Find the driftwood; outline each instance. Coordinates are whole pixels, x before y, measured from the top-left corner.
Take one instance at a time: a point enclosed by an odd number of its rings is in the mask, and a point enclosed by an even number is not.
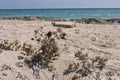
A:
[[[69,22],[55,22],[51,23],[52,25],[58,27],[71,28],[76,26],[75,23]]]

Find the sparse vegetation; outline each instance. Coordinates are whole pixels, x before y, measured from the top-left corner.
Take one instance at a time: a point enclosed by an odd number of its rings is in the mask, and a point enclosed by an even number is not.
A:
[[[51,38],[58,39],[62,39],[66,40],[66,36],[67,34],[63,32],[63,31],[59,26],[56,31],[51,31],[45,32],[41,31],[43,30],[43,27],[40,28],[42,29],[38,29],[34,30],[34,37],[30,39],[36,41],[39,43],[44,39],[46,38],[50,39]]]
[[[25,53],[23,54],[28,56],[31,55],[32,55],[33,51],[34,53],[35,48],[30,44],[25,43],[21,44],[19,44],[21,43],[16,40],[16,41],[3,40],[0,44],[0,49],[8,50],[12,51],[16,51],[20,50],[24,51],[21,53]]]
[[[75,53],[75,57],[77,57],[81,60],[86,60],[88,58],[88,54],[83,54],[82,51],[77,51],[79,52]]]
[[[83,54],[83,52],[81,51],[77,51],[79,52],[75,53],[75,57],[77,57],[80,61],[80,63],[76,63],[70,64],[69,65],[67,70],[65,70],[64,75],[66,75],[72,72],[75,72],[75,74],[79,74],[82,78],[83,77],[87,76],[92,73],[98,68],[99,70],[103,70],[104,67],[105,69],[107,59],[106,58],[102,58],[99,56],[95,56],[97,57],[90,59],[92,58],[89,58],[88,54]],[[75,75],[72,80],[76,80]]]
[[[108,60],[107,59],[99,57],[98,55],[97,58],[96,56],[94,60],[93,58],[93,63],[97,63],[96,68],[99,68],[101,71],[106,65],[106,63],[104,63]]]
[[[68,74],[75,71],[79,68],[80,64],[78,63],[72,63],[74,64],[69,64],[68,68],[69,69],[65,70],[64,75]]]
[[[16,51],[20,49],[21,47],[21,46],[17,40],[12,42],[7,40],[3,40],[0,44],[0,48],[6,50]]]

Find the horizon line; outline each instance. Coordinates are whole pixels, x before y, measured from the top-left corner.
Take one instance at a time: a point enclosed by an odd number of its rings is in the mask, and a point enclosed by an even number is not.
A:
[[[46,10],[44,9],[49,10],[51,10],[60,9],[58,10],[63,9],[120,9],[120,8],[11,8],[9,9],[5,8],[1,8],[0,10],[27,10],[25,9],[31,10],[35,9],[36,10]]]

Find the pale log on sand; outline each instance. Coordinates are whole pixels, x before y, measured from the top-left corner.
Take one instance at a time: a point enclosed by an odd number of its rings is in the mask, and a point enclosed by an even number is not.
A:
[[[75,23],[69,22],[52,22],[51,24],[54,26],[58,27],[71,28],[76,26]]]

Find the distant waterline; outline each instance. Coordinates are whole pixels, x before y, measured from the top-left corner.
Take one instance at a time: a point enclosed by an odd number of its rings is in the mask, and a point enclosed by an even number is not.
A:
[[[63,19],[73,19],[88,18],[101,18],[105,19],[114,18],[120,18],[120,9],[118,8],[83,8],[81,9],[13,9],[9,10],[5,9],[4,11],[4,9],[0,10],[0,17],[15,17],[30,16],[37,16],[50,18]]]

